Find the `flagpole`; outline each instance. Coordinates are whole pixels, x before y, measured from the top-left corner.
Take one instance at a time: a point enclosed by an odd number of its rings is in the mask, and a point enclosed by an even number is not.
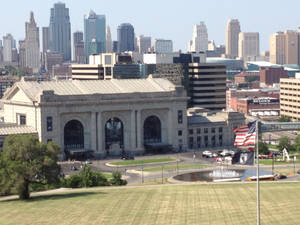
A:
[[[257,225],[260,225],[260,188],[259,171],[259,149],[258,145],[259,137],[259,120],[257,120],[256,123],[256,156],[257,176]]]

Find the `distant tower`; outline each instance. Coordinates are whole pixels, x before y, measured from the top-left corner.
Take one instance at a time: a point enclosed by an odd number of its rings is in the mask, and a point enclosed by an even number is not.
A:
[[[79,31],[73,33],[73,61],[77,63],[81,64],[85,63],[86,58],[85,57],[84,45],[83,36],[83,32]]]
[[[25,25],[26,32],[25,45],[25,63],[26,67],[32,69],[32,72],[35,73],[39,72],[41,63],[40,62],[40,56],[39,35],[39,29],[37,26],[35,21],[33,12],[31,12],[30,15],[30,22],[26,22]]]
[[[271,35],[270,36],[270,62],[276,64],[282,64],[280,65],[286,64],[286,54],[285,56],[286,51],[286,47],[285,42],[286,44],[286,38],[284,33],[282,32],[278,32]]]
[[[229,21],[228,19],[226,30],[226,55],[231,58],[235,58],[238,57],[238,47],[239,33],[241,32],[240,25],[239,21],[236,19],[230,19]]]
[[[204,22],[200,22],[200,25],[194,25],[193,36],[193,40],[192,38],[190,49],[188,49],[192,52],[206,52],[208,49],[208,37],[207,28]]]
[[[19,67],[24,68],[26,67],[26,61],[25,46],[25,40],[19,40]]]
[[[42,37],[43,49],[43,53],[48,52],[46,51],[50,49],[50,34],[49,27],[42,27]]]
[[[118,52],[130,51],[134,51],[134,36],[135,38],[134,32],[134,28],[131,24],[127,23],[122,23],[124,24],[119,25],[117,30],[118,42]]]
[[[239,58],[243,59],[246,61],[248,61],[248,57],[253,57],[258,56],[260,55],[259,44],[259,33],[257,32],[240,32],[239,35],[239,49],[238,47],[239,53]]]
[[[15,41],[12,35],[11,34],[7,34],[7,35],[3,37],[3,61],[6,62],[12,62],[12,49],[15,48]]]
[[[139,35],[141,36],[137,37],[137,44],[138,52],[141,53],[145,53],[149,51],[147,50],[151,48],[151,37],[145,37],[147,36]]]
[[[88,60],[89,55],[101,53],[105,53],[106,51],[106,20],[105,15],[98,15],[93,11],[91,10],[89,14],[84,16],[84,25],[85,45],[86,58],[87,62]]]
[[[113,48],[112,44],[113,46],[111,35],[110,27],[108,25],[106,28],[106,52],[108,53],[112,53],[112,46]]]
[[[168,53],[172,53],[173,51],[173,44],[172,40],[159,39],[155,39],[154,42],[154,51],[157,53],[161,54]]]
[[[50,25],[49,27],[50,31],[50,48],[51,52],[60,53],[62,53],[64,61],[70,61],[71,59],[71,27],[69,13],[69,9],[65,7],[65,4],[60,2],[55,4],[53,8],[51,8]]]

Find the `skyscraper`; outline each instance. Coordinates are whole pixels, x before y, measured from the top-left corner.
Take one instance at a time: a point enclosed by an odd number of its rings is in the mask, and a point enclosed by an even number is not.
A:
[[[252,57],[259,56],[259,33],[257,32],[240,32],[239,35],[239,58],[246,60],[247,60],[247,57]]]
[[[231,58],[236,58],[238,55],[238,47],[239,33],[241,32],[240,25],[239,21],[236,19],[230,19],[229,21],[228,19],[226,30],[226,55]]]
[[[285,38],[285,46],[286,44],[285,50],[286,64],[298,64],[298,44],[299,46],[298,37],[298,32],[293,30],[288,30],[284,32]]]
[[[172,40],[159,39],[155,39],[154,42],[154,50],[155,52],[160,54],[161,53],[172,53],[173,51],[173,44]]]
[[[105,53],[106,51],[106,20],[105,15],[98,15],[94,12],[91,10],[89,14],[90,15],[85,15],[84,20],[84,25],[85,45],[86,58],[87,62],[88,60],[89,55],[101,53]]]
[[[51,8],[50,25],[49,27],[50,31],[50,50],[53,52],[58,53],[62,53],[64,61],[70,61],[71,59],[71,27],[69,15],[69,9],[65,7],[65,4],[60,2],[55,4],[53,8]]]
[[[11,34],[7,34],[7,35],[3,37],[3,61],[6,62],[12,62],[12,49],[15,48],[15,41],[12,35]]]
[[[113,45],[111,35],[110,27],[108,25],[106,28],[106,52],[108,53],[112,53],[112,49]]]
[[[194,25],[193,36],[192,40],[190,43],[190,47],[189,51],[192,52],[206,52],[208,49],[208,37],[207,28],[204,22],[202,22],[201,20],[200,25]]]
[[[42,37],[43,49],[43,53],[48,52],[46,51],[50,49],[50,34],[49,27],[42,27]]]
[[[141,35],[138,37],[137,38],[137,42],[138,52],[141,53],[145,53],[149,51],[147,50],[151,48],[151,37],[148,37]]]
[[[26,55],[25,50],[26,52],[25,47],[25,40],[19,40],[19,65],[21,68],[25,68],[26,66]]]
[[[25,41],[25,63],[26,67],[32,69],[32,73],[36,73],[39,71],[40,67],[40,56],[39,37],[39,29],[37,26],[35,21],[33,12],[31,12],[30,15],[30,21],[25,23],[26,36]]]
[[[83,36],[83,32],[79,31],[73,33],[73,61],[75,61],[77,63],[81,64],[85,63],[86,58],[85,57],[84,45]]]
[[[286,38],[284,33],[282,32],[277,32],[277,33],[270,35],[270,62],[276,64],[286,64],[286,56],[285,58],[286,47],[285,42],[286,44]]]
[[[118,52],[130,51],[134,51],[134,39],[135,35],[134,32],[134,28],[131,24],[127,23],[122,23],[124,24],[119,25],[117,30],[118,46]]]

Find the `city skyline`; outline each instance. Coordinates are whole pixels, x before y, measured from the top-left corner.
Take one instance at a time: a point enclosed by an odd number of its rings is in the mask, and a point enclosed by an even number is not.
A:
[[[185,2],[173,1],[164,1],[157,4],[153,4],[145,6],[136,0],[131,0],[132,4],[124,2],[113,1],[99,5],[96,0],[87,0],[85,4],[75,3],[70,0],[63,1],[70,10],[70,18],[72,26],[72,33],[78,30],[83,31],[83,17],[90,9],[94,10],[97,14],[104,14],[107,18],[107,25],[111,26],[112,39],[117,40],[117,26],[123,23],[131,23],[134,27],[137,36],[142,34],[153,38],[172,39],[174,44],[174,50],[187,50],[186,44],[190,39],[193,26],[203,20],[208,28],[208,40],[215,40],[216,45],[225,44],[225,32],[227,19],[236,18],[240,21],[242,32],[260,32],[261,51],[269,50],[269,35],[278,31],[290,30],[297,30],[300,23],[300,17],[298,18],[292,15],[297,15],[297,6],[300,6],[300,2],[288,0],[284,6],[279,0],[276,0],[271,3],[254,0],[251,4],[245,7],[245,3],[232,0],[224,1],[217,1],[217,0],[193,3],[193,7]],[[20,2],[18,8],[10,2],[3,4],[2,8],[3,12],[0,16],[0,35],[3,36],[10,32],[16,40],[24,39],[25,34],[22,28],[29,12],[33,11],[39,27],[48,26],[50,15],[49,11],[57,1],[49,0],[44,1],[42,5],[38,4],[33,0],[28,0],[26,3]],[[12,16],[16,17],[9,24],[5,21]],[[132,5],[136,6],[132,11]],[[155,14],[147,13],[148,12],[155,12]],[[166,10],[169,6],[170,10]],[[205,10],[198,10],[205,8]]]

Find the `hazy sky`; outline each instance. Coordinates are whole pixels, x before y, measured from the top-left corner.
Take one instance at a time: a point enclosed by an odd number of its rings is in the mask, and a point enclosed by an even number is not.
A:
[[[72,33],[77,30],[83,30],[83,16],[92,9],[98,14],[105,14],[107,22],[111,29],[113,39],[116,39],[116,30],[119,23],[128,22],[134,26],[136,35],[144,34],[152,36],[152,38],[161,38],[173,40],[175,50],[181,49],[186,52],[188,42],[192,36],[193,25],[202,21],[207,24],[209,40],[215,40],[216,44],[225,44],[225,33],[226,21],[231,18],[235,18],[239,19],[242,32],[260,32],[261,51],[269,48],[269,35],[277,31],[289,29],[297,30],[300,25],[300,0],[187,0],[107,0],[103,1],[99,0],[65,0],[63,1],[70,10],[70,15],[72,27]],[[56,1],[50,0],[1,0],[0,15],[0,38],[7,33],[11,33],[17,41],[25,37],[25,21],[29,21],[29,15],[30,11],[34,12],[38,26],[49,26],[50,9]]]

